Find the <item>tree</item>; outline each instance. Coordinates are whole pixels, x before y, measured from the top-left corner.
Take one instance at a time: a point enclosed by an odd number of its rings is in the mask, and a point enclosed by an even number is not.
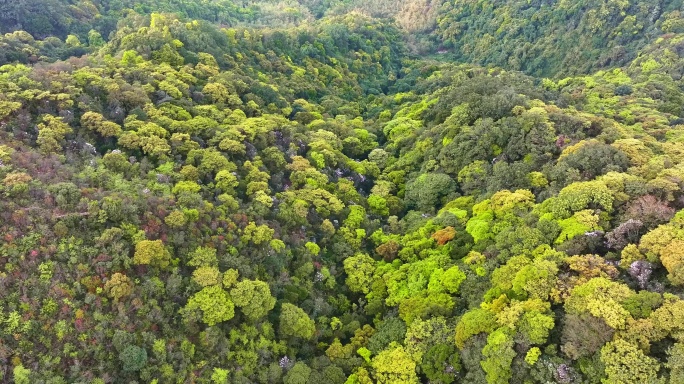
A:
[[[91,29],[88,33],[88,43],[90,47],[100,47],[105,44],[105,42],[101,35],[98,31],[94,30]]]
[[[306,340],[313,338],[315,331],[315,323],[301,308],[289,303],[284,303],[281,308],[279,328],[281,335],[287,337],[300,338]]]
[[[66,135],[72,132],[72,130],[68,124],[64,123],[62,118],[44,114],[42,123],[38,124],[38,134],[37,143],[43,153],[52,153],[60,151]]]
[[[454,295],[454,294],[458,293],[460,285],[466,278],[465,273],[460,270],[456,265],[444,271],[440,278],[441,285],[447,293]]]
[[[119,359],[123,365],[123,370],[126,372],[133,372],[141,370],[147,363],[147,354],[146,350],[137,346],[133,345],[129,345],[121,351],[119,355]]]
[[[611,340],[615,331],[605,323],[605,321],[589,314],[574,315],[573,313],[566,315],[562,332],[562,339],[563,343],[561,350],[569,357],[574,360],[592,355],[599,350],[607,342]]]
[[[670,369],[670,383],[678,382],[682,382],[684,379],[684,344],[680,342],[676,342],[668,351],[668,359],[666,365],[666,367]]]
[[[649,317],[653,311],[655,309],[661,306],[663,302],[663,298],[660,293],[643,290],[621,302],[622,306],[626,308],[635,319],[644,319]]]
[[[142,240],[137,243],[136,244],[134,257],[133,260],[135,264],[144,265],[150,265],[164,269],[170,264],[171,259],[171,255],[165,247],[161,240]]]
[[[252,242],[257,245],[267,242],[271,240],[274,233],[274,230],[267,225],[263,224],[257,226],[254,222],[250,222],[245,228],[241,240],[244,243]]]
[[[619,303],[635,293],[626,286],[602,277],[598,277],[592,279],[585,283],[574,288],[565,302],[566,311],[571,314],[589,313],[604,320],[608,325],[614,329],[624,329],[631,317],[629,312]]]
[[[234,188],[238,186],[237,177],[230,172],[226,170],[220,170],[216,175],[215,179],[216,187],[227,193],[234,193]]]
[[[284,384],[307,384],[308,380],[311,375],[312,371],[305,363],[301,362],[297,362],[286,374],[283,379]]]
[[[13,195],[19,195],[28,191],[29,185],[27,184],[33,180],[31,176],[23,172],[13,172],[7,174],[1,182],[10,190]]]
[[[218,267],[218,261],[216,249],[207,247],[197,247],[190,255],[190,259],[187,264],[189,266],[199,267],[202,266],[209,266]]]
[[[227,369],[215,368],[214,369],[212,373],[211,378],[211,379],[214,384],[227,384],[228,382],[228,378],[229,372]]]
[[[493,331],[497,325],[493,314],[487,310],[476,308],[463,315],[457,324],[455,337],[456,345],[459,349],[462,349],[467,339],[480,333]]]
[[[236,95],[232,94],[225,85],[218,83],[207,83],[202,90],[202,93],[208,96],[214,103],[221,104],[225,104],[231,107],[237,107],[242,105],[242,100]]]
[[[486,374],[488,384],[507,384],[512,376],[511,369],[511,364],[516,354],[513,348],[514,343],[509,330],[506,328],[500,328],[489,335],[487,339],[487,345],[483,348],[482,353],[486,359],[480,363]]]
[[[432,382],[437,382],[448,384],[455,382],[457,373],[461,371],[461,367],[459,355],[454,346],[443,344],[438,344],[431,347],[424,355],[420,367],[425,376]]]
[[[595,181],[579,182],[573,183],[562,189],[557,197],[548,199],[541,204],[541,209],[552,213],[556,218],[565,219],[571,216],[575,213],[586,209],[590,207],[595,207],[603,209],[604,211],[611,212],[614,199],[613,195],[604,182],[596,180]]]
[[[556,171],[562,171],[561,174],[569,174],[568,169],[572,169],[577,170],[584,180],[592,180],[598,176],[612,171],[617,172],[621,172],[625,170],[629,164],[629,160],[625,153],[613,146],[601,143],[595,140],[584,142],[575,150],[568,153],[564,152],[561,156],[556,166]],[[558,180],[563,177],[559,175]]]
[[[119,273],[114,273],[111,277],[105,284],[105,290],[110,297],[116,300],[129,296],[133,291],[133,283],[126,275]]]
[[[218,285],[213,285],[204,288],[191,297],[183,310],[186,313],[198,310],[201,312],[202,320],[206,325],[213,326],[222,322],[230,320],[234,317],[234,305],[227,292]]]
[[[454,335],[454,331],[452,325],[447,323],[447,317],[431,317],[426,320],[416,320],[410,323],[407,330],[406,335],[403,342],[406,353],[410,356],[413,361],[420,362],[424,360],[425,355],[432,346],[449,343],[451,346]]]
[[[177,195],[184,193],[197,193],[201,191],[201,186],[193,181],[180,181],[173,187],[172,192]]]
[[[663,265],[669,273],[668,278],[673,285],[684,285],[684,240],[675,239],[673,240],[661,250],[660,255],[661,261]]]
[[[4,101],[0,101],[0,120],[3,120],[8,116],[17,110],[21,108],[22,104],[18,102],[11,102],[3,100]]]
[[[372,384],[374,383],[369,372],[363,367],[356,370],[353,374],[348,377],[346,384]]]
[[[232,287],[237,283],[239,275],[238,271],[234,269],[228,269],[228,270],[224,272],[223,277],[222,283],[225,289],[231,288]]]
[[[407,184],[405,200],[409,205],[413,206],[422,211],[433,211],[438,207],[441,198],[447,196],[455,190],[455,182],[451,177],[445,174],[437,173],[427,173],[421,175],[415,180]]]
[[[621,339],[617,339],[608,343],[601,349],[600,358],[605,366],[605,371],[607,378],[603,380],[604,384],[658,383],[664,384],[664,380],[658,378],[657,373],[661,366],[656,359],[645,355],[643,351],[636,346]]]
[[[448,316],[454,307],[454,300],[446,293],[425,291],[415,294],[401,300],[399,304],[399,315],[407,324],[411,324],[415,320],[429,318],[435,316]]]
[[[230,291],[231,298],[236,306],[240,308],[247,318],[253,321],[265,316],[268,312],[274,308],[276,302],[275,298],[271,296],[269,285],[262,281],[243,280],[235,285]]]
[[[621,224],[612,231],[607,234],[607,245],[613,248],[620,250],[624,249],[628,244],[637,242],[643,225],[643,221],[631,219]]]
[[[373,274],[375,270],[375,261],[369,256],[365,254],[359,254],[357,255],[346,258],[343,263],[345,272],[347,273],[346,283],[352,292],[360,292],[366,294],[370,291],[370,287],[373,280]]]
[[[74,35],[68,35],[65,41],[67,47],[77,47],[81,46],[81,43],[78,37]]]
[[[221,282],[221,275],[218,268],[210,266],[201,266],[194,271],[192,276],[193,280],[200,286],[205,287],[220,284]]]
[[[174,210],[167,215],[164,219],[164,221],[169,227],[174,228],[179,228],[184,226],[187,222],[187,218],[183,212],[179,210]]]
[[[626,213],[629,218],[643,222],[649,229],[668,221],[674,216],[675,210],[662,201],[652,195],[646,195],[640,197],[637,199],[630,202]]]
[[[122,132],[121,126],[113,122],[105,120],[104,116],[98,113],[89,111],[83,114],[81,118],[81,125],[90,130],[100,133],[104,137],[117,136]]]
[[[15,383],[18,384],[28,384],[32,381],[30,381],[31,370],[27,369],[20,364],[16,366],[15,366],[13,370],[13,378]]]
[[[457,232],[453,227],[449,226],[434,233],[431,237],[440,245],[444,245],[455,238]]]
[[[405,351],[403,347],[393,342],[387,349],[381,352],[372,359],[371,365],[374,371],[373,375],[377,384],[418,384],[419,382],[416,372],[416,364]]]
[[[393,342],[400,342],[405,339],[406,331],[406,323],[397,317],[390,317],[384,319],[377,327],[376,331],[373,334],[368,341],[368,348],[372,353],[377,354]]]

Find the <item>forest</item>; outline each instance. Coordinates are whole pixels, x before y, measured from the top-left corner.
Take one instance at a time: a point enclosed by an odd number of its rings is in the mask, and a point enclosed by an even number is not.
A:
[[[684,3],[680,0],[409,0],[141,0],[0,0],[0,383],[424,384],[684,384]]]

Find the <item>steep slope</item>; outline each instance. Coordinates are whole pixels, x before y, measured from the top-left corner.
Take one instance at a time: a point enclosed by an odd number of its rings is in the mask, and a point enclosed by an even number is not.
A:
[[[86,56],[50,63],[21,48],[36,42],[20,30],[4,38],[18,44],[9,52],[36,65],[14,63],[0,66],[0,315],[0,380],[11,382],[154,382],[391,384],[400,383],[677,383],[682,381],[684,305],[684,127],[681,34],[675,16],[656,27],[670,32],[644,45],[640,55],[623,67],[554,80],[534,78],[516,71],[409,58],[402,35],[394,25],[353,12],[290,28],[219,28],[213,24],[154,12],[123,17],[107,42],[81,47]]]
[[[664,32],[672,32],[681,21],[682,0],[646,1],[623,1],[601,0],[561,1],[534,0],[530,1],[486,0],[446,1],[438,21],[437,40],[452,50],[456,60],[485,65],[492,65],[525,72],[538,76],[573,75],[595,71],[601,68],[622,66],[634,59],[641,48]]]

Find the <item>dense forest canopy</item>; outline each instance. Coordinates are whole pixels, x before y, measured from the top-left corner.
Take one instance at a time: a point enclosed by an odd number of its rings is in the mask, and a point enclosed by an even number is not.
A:
[[[0,267],[0,383],[182,383],[355,384],[468,383],[663,384],[684,382],[684,24],[681,1],[601,0],[563,1],[412,0],[190,1],[0,0]]]
[[[205,21],[222,27],[287,28],[310,24],[322,18],[357,13],[394,22],[402,30],[410,51],[422,55],[439,53],[449,60],[522,71],[535,76],[556,77],[585,74],[599,70],[626,66],[638,57],[642,49],[664,36],[671,37],[684,31],[682,0],[531,0],[527,1],[507,0],[375,0],[141,0],[0,0],[0,33],[24,31],[30,34],[11,34],[0,38],[0,46],[5,52],[0,62],[49,60],[64,59],[94,51],[113,34],[121,31],[121,21],[132,15],[149,15],[153,13],[172,13],[185,20]]]

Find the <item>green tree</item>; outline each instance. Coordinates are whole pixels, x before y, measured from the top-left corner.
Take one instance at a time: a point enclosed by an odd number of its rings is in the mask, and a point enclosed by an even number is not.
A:
[[[214,384],[226,384],[228,383],[228,379],[229,371],[225,369],[218,368],[214,368],[213,373],[212,371],[211,379]]]
[[[287,373],[282,380],[286,384],[307,384],[312,371],[304,362],[297,362]]]
[[[427,173],[421,175],[415,180],[407,185],[405,199],[408,204],[422,211],[434,211],[440,204],[440,199],[455,191],[455,182],[451,177],[445,174],[437,173]]]
[[[182,227],[187,223],[187,219],[185,215],[182,211],[178,210],[174,210],[167,215],[164,219],[164,221],[169,227],[174,228],[178,228]]]
[[[134,286],[132,281],[125,275],[120,273],[114,273],[110,278],[105,284],[105,290],[109,296],[116,300],[129,296],[133,291]]]
[[[133,260],[135,264],[144,265],[150,265],[164,269],[169,266],[171,259],[171,255],[165,247],[161,240],[142,240],[136,243],[134,256]]]
[[[105,120],[104,116],[98,113],[89,111],[83,114],[81,118],[81,125],[90,130],[95,131],[105,137],[117,136],[122,132],[121,126],[113,122]]]
[[[465,281],[466,277],[465,273],[460,270],[457,266],[453,266],[445,271],[441,276],[440,279],[441,286],[445,289],[447,293],[452,294],[452,295],[458,293],[460,285]]]
[[[672,241],[660,251],[660,258],[663,265],[668,270],[668,278],[673,285],[684,285],[684,240],[676,239]]]
[[[123,370],[127,372],[131,372],[138,371],[145,367],[148,359],[146,350],[140,347],[133,345],[129,345],[121,351],[119,355],[119,359],[123,366]]]
[[[272,296],[268,284],[262,281],[243,280],[235,285],[229,292],[234,303],[245,315],[249,319],[253,321],[265,316],[268,312],[274,308],[276,301]]]
[[[67,134],[72,133],[72,129],[68,124],[64,123],[62,118],[44,114],[42,123],[38,124],[38,134],[37,143],[43,153],[51,153],[58,152],[62,149],[62,145]]]
[[[217,253],[216,249],[207,247],[198,247],[189,255],[190,259],[187,264],[190,266],[198,267],[203,266],[218,267],[218,262]]]
[[[346,258],[343,263],[345,272],[347,273],[346,284],[352,292],[360,292],[365,294],[369,293],[373,279],[373,275],[375,270],[375,261],[369,256],[365,254],[360,254]]]
[[[90,30],[88,33],[88,42],[90,47],[99,47],[104,46],[105,42],[101,35],[98,31],[94,30]]]
[[[281,335],[288,337],[300,338],[306,340],[312,339],[316,330],[314,321],[300,308],[295,305],[288,303],[283,303],[281,310],[279,327]]]
[[[670,383],[678,382],[682,382],[684,379],[684,345],[680,342],[676,342],[668,351],[668,359],[666,365],[666,367],[670,369]]]
[[[221,284],[221,275],[218,268],[210,266],[202,266],[193,271],[192,279],[199,285],[204,287]]]
[[[461,367],[459,355],[454,346],[443,344],[438,344],[431,347],[425,354],[420,365],[422,371],[431,382],[437,382],[447,384],[453,383],[456,379],[456,374],[461,371]]]
[[[416,372],[416,364],[406,352],[402,346],[392,343],[387,349],[381,352],[372,359],[371,365],[374,371],[373,374],[377,384],[418,384],[419,382]]]
[[[656,359],[646,355],[636,346],[621,339],[617,339],[608,343],[601,349],[600,358],[605,366],[605,372],[608,377],[602,381],[606,384],[656,383],[664,383],[663,379],[659,379],[657,373],[660,369],[660,365]]]
[[[74,35],[68,35],[65,41],[67,47],[77,47],[81,46],[81,43],[78,37]]]
[[[368,339],[368,349],[375,354],[376,354],[383,350],[392,342],[401,342],[405,339],[406,331],[406,326],[404,322],[397,317],[390,317],[384,319],[377,327],[376,332]]]
[[[496,324],[494,316],[491,312],[484,309],[476,308],[463,315],[457,324],[455,338],[456,346],[461,350],[464,346],[466,341],[471,337],[481,333],[494,331]]]
[[[28,369],[24,367],[20,363],[20,365],[15,366],[13,370],[13,378],[15,383],[18,384],[28,384],[32,381],[30,381],[31,370]]]
[[[500,328],[489,335],[487,339],[487,345],[483,348],[482,353],[486,359],[480,363],[486,374],[487,382],[491,384],[503,384],[508,383],[512,376],[511,368],[511,364],[516,354],[513,349],[514,341],[510,334],[510,330],[506,328]]]
[[[198,310],[201,312],[202,320],[206,325],[213,326],[222,322],[230,320],[234,317],[234,305],[227,292],[218,285],[213,285],[204,288],[192,296],[190,298],[183,311],[187,313]]]
[[[634,294],[627,286],[602,277],[598,277],[574,288],[565,302],[566,311],[571,314],[589,313],[596,317],[602,318],[606,323],[614,329],[622,329],[627,325],[631,315],[620,303]]]

